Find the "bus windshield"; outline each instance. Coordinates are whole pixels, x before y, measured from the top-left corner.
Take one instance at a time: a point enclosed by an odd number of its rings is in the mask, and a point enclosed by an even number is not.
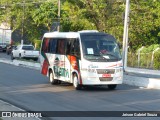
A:
[[[110,35],[103,33],[87,33],[89,34],[85,33],[86,34],[82,33],[81,34],[82,49],[85,60],[86,59],[90,61],[103,62],[110,61],[108,62],[118,61],[122,59],[120,52],[119,47],[114,37]]]

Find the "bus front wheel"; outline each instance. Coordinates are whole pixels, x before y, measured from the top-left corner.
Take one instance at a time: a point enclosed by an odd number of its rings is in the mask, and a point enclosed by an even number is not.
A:
[[[117,86],[116,84],[112,85],[108,85],[108,87],[110,90],[114,90]]]
[[[51,84],[57,84],[57,80],[54,79],[54,76],[52,70],[50,70],[49,75],[49,80]]]
[[[79,83],[78,78],[76,74],[74,74],[73,77],[73,85],[76,90],[80,90],[82,87]]]

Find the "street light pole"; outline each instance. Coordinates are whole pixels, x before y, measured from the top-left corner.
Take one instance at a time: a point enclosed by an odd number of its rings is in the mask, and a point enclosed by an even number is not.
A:
[[[58,0],[58,23],[57,30],[59,33],[60,29],[60,8],[61,7],[60,3],[61,5],[60,0]]]
[[[130,0],[126,0],[125,16],[124,25],[123,41],[123,51],[122,55],[123,57],[123,61],[124,71],[127,66],[127,59],[128,45],[128,28],[129,24],[128,26],[129,20],[129,14]]]

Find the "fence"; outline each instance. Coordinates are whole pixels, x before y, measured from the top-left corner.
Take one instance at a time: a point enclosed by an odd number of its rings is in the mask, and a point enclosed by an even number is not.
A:
[[[136,53],[128,52],[128,57],[127,66],[130,67],[146,68],[149,69],[155,69],[154,66],[154,56],[155,52],[159,50],[159,48],[153,51],[154,52],[145,53],[141,53],[140,51]]]

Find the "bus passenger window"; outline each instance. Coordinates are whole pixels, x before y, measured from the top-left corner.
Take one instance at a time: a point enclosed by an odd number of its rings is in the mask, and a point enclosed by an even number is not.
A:
[[[42,46],[42,50],[40,50],[46,53],[48,53],[49,43],[49,38],[44,38]]]
[[[66,55],[70,55],[71,51],[71,44],[72,42],[71,41],[73,40],[67,39],[66,50]]]
[[[49,53],[56,53],[57,40],[55,39],[51,39],[49,42]]]
[[[64,55],[65,53],[65,40],[63,39],[59,39],[57,42],[57,53],[60,54]]]

